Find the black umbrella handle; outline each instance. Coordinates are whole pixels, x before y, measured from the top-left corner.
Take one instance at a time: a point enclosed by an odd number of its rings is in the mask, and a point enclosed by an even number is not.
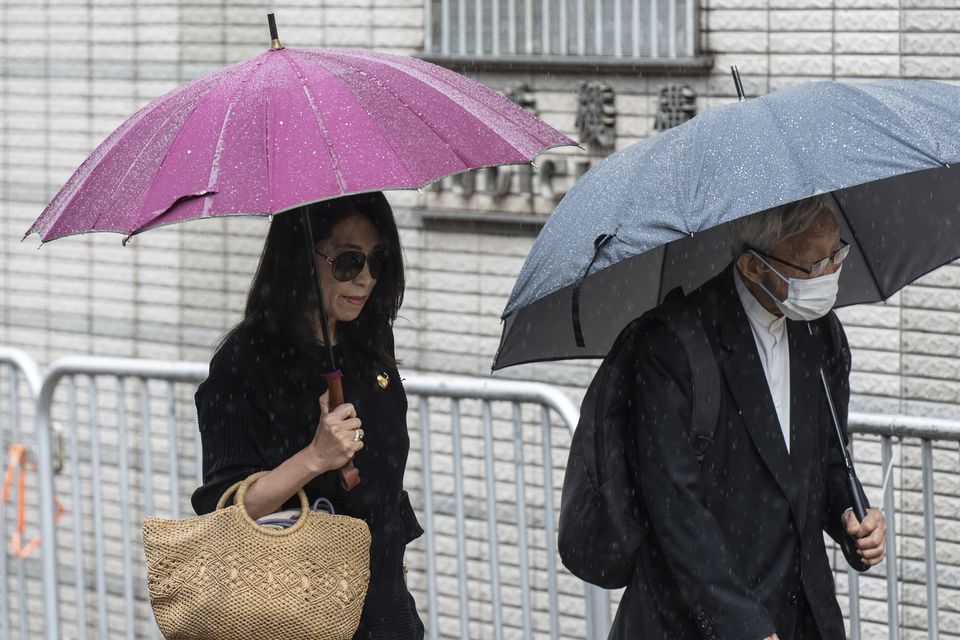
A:
[[[866,512],[870,505],[862,486],[855,472],[852,469],[847,472],[847,483],[852,503],[852,509],[858,521],[862,522],[866,516]]]
[[[848,470],[847,477],[847,483],[852,502],[853,511],[858,521],[862,522],[865,517],[869,502],[856,475],[852,470]],[[858,572],[866,572],[869,568],[859,554],[855,539],[844,530],[840,535],[838,541],[845,558],[850,566]]]

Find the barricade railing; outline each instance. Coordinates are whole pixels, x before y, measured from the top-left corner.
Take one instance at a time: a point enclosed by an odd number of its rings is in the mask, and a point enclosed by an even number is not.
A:
[[[0,479],[6,466],[8,447],[14,443],[28,443],[33,440],[33,400],[37,397],[42,381],[42,375],[36,362],[24,351],[0,346],[0,453],[4,462],[0,469]],[[20,586],[25,584],[27,579],[26,560],[8,553],[10,534],[17,518],[15,510],[8,509],[6,502],[0,501],[0,564],[0,640],[9,640],[15,631],[22,638],[29,637],[32,630],[26,591]],[[17,585],[17,589],[11,594],[11,584]]]
[[[144,515],[188,516],[190,490],[200,482],[200,445],[192,399],[196,384],[207,375],[206,364],[84,357],[58,359],[45,373],[22,351],[0,348],[0,444],[28,443],[38,471],[40,550],[27,560],[0,553],[0,640],[37,638],[41,619],[45,638],[74,637],[159,637],[147,604],[139,527]],[[562,391],[545,384],[475,378],[410,375],[402,381],[410,398],[411,452],[407,482],[427,533],[410,547],[412,591],[425,596],[424,614],[431,638],[468,638],[481,625],[484,636],[560,637],[576,625],[584,638],[604,638],[610,626],[610,592],[584,585],[560,568],[556,550],[556,497],[562,477],[565,446],[578,419],[578,409]],[[905,607],[926,608],[926,637],[939,638],[940,588],[960,589],[956,571],[947,571],[937,558],[936,461],[941,459],[939,472],[951,473],[960,437],[960,423],[927,418],[852,413],[849,420],[855,457],[869,495],[878,496],[887,517],[887,558],[882,574],[859,575],[835,563],[838,577],[844,577],[851,638],[900,637],[903,630],[922,631],[915,610],[903,617]],[[884,580],[887,620],[861,615],[861,584],[867,580]],[[54,494],[67,503],[68,515],[62,526],[54,527]],[[6,546],[9,510],[0,505],[0,538]],[[896,499],[921,487],[920,498],[903,508]],[[922,540],[922,553],[903,549],[905,539]],[[924,598],[918,602],[915,588],[904,598],[904,585],[923,585]],[[29,593],[42,593],[42,607],[29,600]],[[60,589],[71,592],[61,604]],[[67,425],[61,435],[54,424]]]
[[[420,607],[432,638],[466,638],[480,626],[499,638],[504,634],[556,638],[573,625],[584,625],[576,636],[604,638],[610,623],[607,593],[582,583],[560,569],[556,549],[556,500],[563,460],[555,460],[554,439],[569,438],[577,419],[578,409],[561,391],[544,384],[473,378],[408,375],[403,381],[410,400],[411,456],[407,482],[426,534],[410,547],[412,591],[425,591],[426,605]],[[140,526],[144,515],[190,516],[189,492],[200,483],[201,455],[192,392],[207,373],[206,364],[73,356],[55,361],[41,377],[39,370],[24,364],[36,402],[36,430],[33,447],[39,479],[39,529],[44,543],[33,558],[34,570],[14,580],[20,594],[43,593],[43,607],[23,605],[33,620],[27,633],[0,623],[2,638],[38,638],[41,619],[44,638],[160,638],[148,606]],[[54,526],[54,496],[67,504],[68,516]],[[55,446],[53,424],[63,425],[62,444]],[[579,592],[573,608],[570,595]]]
[[[889,640],[899,640],[906,623],[901,617],[901,607],[910,606],[926,609],[926,635],[931,640],[941,639],[939,620],[939,591],[943,566],[938,561],[936,550],[937,515],[934,498],[936,494],[934,453],[937,448],[957,462],[943,471],[954,480],[960,469],[960,458],[953,443],[960,443],[960,422],[911,416],[851,413],[848,422],[856,462],[869,495],[872,487],[865,477],[868,465],[879,466],[880,474],[872,488],[879,489],[882,502],[877,506],[885,512],[887,526],[886,543],[887,557],[882,578],[867,574],[861,576],[851,569],[847,569],[850,634],[852,640],[877,637],[883,625],[878,620],[866,621],[873,626],[869,633],[864,633],[861,612],[860,581],[885,579],[886,585],[885,605],[887,610],[886,633]],[[919,476],[922,499],[919,510],[899,509],[896,503],[895,471],[899,474],[901,495],[910,491],[911,480]],[[905,602],[900,591],[907,582],[924,584],[925,600]],[[922,538],[922,558],[912,558],[898,546],[908,536]],[[906,515],[920,516],[923,525],[909,522],[910,530],[898,531]],[[914,623],[911,629],[913,638],[922,630]],[[960,589],[960,581],[954,575],[952,589]],[[895,448],[902,455],[899,464],[895,459]],[[909,575],[902,575],[902,568],[910,568]],[[919,468],[916,462],[912,454],[919,454]],[[879,448],[879,461],[875,450]]]
[[[580,412],[567,395],[554,387],[539,383],[458,377],[412,376],[403,382],[409,395],[419,397],[417,408],[420,424],[420,452],[431,452],[436,431],[431,428],[430,400],[440,398],[449,405],[448,419],[452,460],[452,493],[436,487],[430,454],[422,459],[422,498],[426,532],[429,632],[432,639],[440,637],[436,538],[437,534],[435,501],[449,494],[455,525],[455,551],[458,616],[454,633],[448,637],[471,638],[468,592],[475,598],[478,593],[467,585],[473,573],[468,566],[465,505],[470,503],[464,477],[468,456],[482,465],[483,497],[487,539],[485,543],[488,572],[490,617],[493,638],[501,639],[507,627],[505,612],[509,609],[518,610],[522,637],[560,637],[559,579],[564,576],[569,584],[585,589],[583,638],[605,638],[609,629],[609,596],[604,590],[581,583],[559,568],[556,540],[557,509],[554,496],[560,484],[553,476],[559,471],[554,462],[551,411],[561,418],[560,426],[568,438],[576,425]],[[531,586],[530,537],[538,534],[545,561],[541,572],[546,583],[546,627],[535,624],[532,596],[538,591]],[[514,590],[520,601],[502,599],[501,553],[497,545],[505,525],[513,529],[517,557]],[[527,488],[535,470],[542,480],[537,495],[543,499],[532,507],[528,503]],[[465,432],[464,402],[479,404],[473,407],[476,437],[471,439]],[[497,442],[511,441],[510,453],[504,448],[499,456],[494,453]],[[505,427],[500,434],[494,432],[498,407]],[[498,495],[498,485],[512,485],[513,495]],[[463,443],[474,441],[481,450],[465,453]],[[523,404],[535,404],[534,416],[524,416]],[[532,461],[529,453],[532,444],[537,445],[539,462]],[[502,502],[514,498],[513,509],[505,509]],[[530,433],[538,434],[539,442],[531,443]],[[502,514],[510,519],[509,524],[498,522]],[[508,468],[497,470],[497,462]]]
[[[160,448],[166,451],[169,486],[167,516],[181,517],[181,468],[185,461],[181,439],[193,443],[187,457],[192,462],[199,482],[200,453],[196,420],[178,420],[174,385],[185,382],[193,387],[207,376],[206,364],[113,358],[69,357],[55,361],[45,373],[37,404],[37,462],[42,506],[41,535],[44,540],[57,540],[57,545],[46,545],[42,552],[45,635],[50,640],[62,633],[64,606],[59,601],[59,587],[70,585],[77,596],[70,604],[71,637],[86,640],[92,625],[98,638],[137,637],[139,628],[146,626],[148,636],[160,638],[152,621],[144,625],[136,617],[147,617],[144,567],[139,529],[142,517],[156,512],[154,423],[157,412],[167,424]],[[62,527],[55,529],[53,519],[54,482],[49,428],[56,412],[61,413],[66,428],[64,449],[68,452],[60,489],[74,516]],[[132,502],[132,457],[136,452],[139,502]],[[111,618],[124,620],[121,632],[111,626]],[[78,398],[81,385],[87,401],[84,408]],[[141,447],[133,447],[129,440],[139,434]],[[119,574],[107,570],[119,560]],[[162,386],[162,393],[151,392],[151,384]],[[139,413],[127,410],[130,403],[137,405]],[[88,622],[88,608],[97,612]],[[86,606],[92,592],[94,607]],[[66,393],[57,398],[66,381]],[[92,537],[84,529],[92,525]],[[110,534],[106,527],[120,528]],[[59,554],[69,558],[58,563]],[[116,471],[106,478],[107,469]],[[140,429],[130,429],[135,421]]]

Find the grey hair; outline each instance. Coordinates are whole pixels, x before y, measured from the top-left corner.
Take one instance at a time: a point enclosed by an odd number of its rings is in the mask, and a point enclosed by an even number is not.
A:
[[[772,252],[774,245],[781,240],[807,230],[822,212],[832,212],[826,195],[819,195],[775,207],[737,219],[727,224],[727,228],[731,241],[731,252],[735,260],[750,248],[768,253]]]

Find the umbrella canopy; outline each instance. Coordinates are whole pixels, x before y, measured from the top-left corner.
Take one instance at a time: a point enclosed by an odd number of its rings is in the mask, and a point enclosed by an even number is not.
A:
[[[526,162],[548,148],[576,143],[498,93],[459,74],[414,58],[363,51],[278,48],[194,81],[152,101],[116,129],[77,170],[26,234],[39,233],[43,241],[90,231],[113,231],[129,236],[157,226],[193,218],[250,214],[269,215],[312,202],[355,193],[419,187],[450,174],[493,165]]]
[[[38,233],[43,241],[91,231],[113,231],[128,237],[154,227],[190,219],[232,215],[270,215],[324,200],[365,192],[418,187],[450,174],[493,165],[527,162],[549,147],[576,144],[500,94],[452,71],[409,57],[363,51],[286,49],[280,45],[273,14],[268,15],[273,47],[261,55],[196,80],[152,101],[124,122],[81,165],[25,234]],[[324,306],[309,213],[301,208],[324,344],[335,363]],[[339,370],[327,373],[331,408],[344,402]],[[360,480],[350,461],[341,471],[347,490]]]
[[[546,223],[522,269],[502,316],[505,324],[494,369],[525,362],[605,355],[621,328],[658,303],[674,285],[691,291],[723,268],[732,258],[723,223],[759,211],[818,194],[831,193],[842,237],[853,245],[841,276],[839,306],[883,300],[914,279],[960,256],[960,166],[960,116],[960,87],[928,81],[889,81],[854,85],[832,82],[815,82],[706,111],[685,124],[642,141],[606,158],[578,181]],[[578,281],[580,317],[585,346],[576,345],[572,317],[572,301]]]

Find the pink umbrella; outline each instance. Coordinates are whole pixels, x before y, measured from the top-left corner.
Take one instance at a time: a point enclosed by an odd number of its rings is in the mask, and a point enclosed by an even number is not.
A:
[[[452,174],[493,165],[528,162],[545,149],[576,143],[493,90],[451,71],[414,58],[363,51],[286,49],[280,45],[272,13],[268,15],[273,45],[266,53],[201,78],[156,99],[129,118],[89,155],[25,234],[38,233],[43,241],[91,231],[118,231],[128,237],[151,228],[188,219],[235,215],[271,215],[314,202],[357,193],[418,187]],[[327,373],[331,408],[344,401],[339,370]],[[348,490],[360,480],[356,470],[350,462],[341,472]],[[310,254],[316,262],[309,216],[301,209]],[[321,317],[326,318],[318,277],[313,277]],[[332,345],[325,320],[321,322],[325,344]]]
[[[493,165],[528,162],[545,149],[576,143],[493,90],[454,72],[414,58],[366,51],[284,49],[274,35],[274,47],[261,55],[205,76],[155,99],[124,122],[84,161],[25,235],[38,233],[43,241],[90,231],[113,231],[128,237],[150,228],[187,219],[231,215],[270,215],[312,202],[362,192],[419,187],[451,174]]]

